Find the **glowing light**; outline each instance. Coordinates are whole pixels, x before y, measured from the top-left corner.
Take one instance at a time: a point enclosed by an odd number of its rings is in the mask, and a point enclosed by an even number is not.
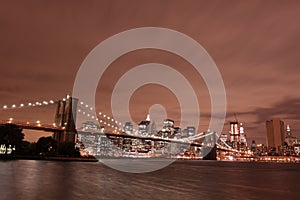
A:
[[[88,117],[90,117],[90,114],[87,114]]]
[[[99,112],[99,116],[100,115],[103,113]]]
[[[24,104],[20,104],[20,107],[24,107]]]
[[[110,119],[110,117],[107,117],[107,119]]]
[[[113,117],[111,120],[112,121],[114,121]]]
[[[86,109],[88,106],[89,105],[85,105]]]
[[[32,106],[32,103],[28,103],[28,106]]]
[[[91,108],[90,106],[90,110],[93,110],[92,106]]]
[[[103,116],[104,117],[106,117],[105,113]]]
[[[16,108],[16,105],[14,104],[13,103],[12,108]]]
[[[66,98],[63,98],[63,101],[66,101]]]
[[[9,118],[9,121],[13,121],[13,118]]]
[[[53,123],[53,126],[56,127],[56,123]]]
[[[52,100],[48,101],[52,104],[55,102]]]
[[[69,97],[71,96],[67,95],[67,99],[71,98]]]
[[[5,105],[4,104],[3,109],[7,109],[7,105]]]
[[[81,100],[80,104],[83,105],[84,104]]]
[[[37,120],[36,123],[39,124],[40,124],[40,120]]]

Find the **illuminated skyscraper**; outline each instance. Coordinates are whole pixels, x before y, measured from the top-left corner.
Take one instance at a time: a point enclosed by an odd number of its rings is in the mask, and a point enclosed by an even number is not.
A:
[[[188,132],[188,136],[194,136],[196,133],[196,128],[192,126],[188,126],[187,129]]]
[[[139,134],[148,135],[150,134],[150,125],[149,127],[150,123],[150,115],[148,114],[146,119],[145,121],[141,121],[138,126],[138,132]]]
[[[247,143],[246,136],[243,125],[244,124],[240,123],[239,131],[240,137],[240,142],[241,144],[246,146],[247,148]]]
[[[287,125],[286,134],[287,136],[291,136],[291,132],[290,125]]]
[[[236,143],[240,142],[240,135],[238,126],[238,122],[236,121],[234,122],[230,122],[230,141]]]
[[[133,124],[130,122],[126,122],[123,129],[125,130],[123,131],[127,134],[133,134]]]
[[[277,153],[278,151],[278,147],[283,145],[284,139],[284,122],[282,121],[278,118],[274,118],[274,119],[267,121],[266,120],[267,137],[267,141],[268,147],[271,147],[276,148]]]
[[[150,135],[156,135],[157,134],[157,130],[155,121],[154,120],[151,124],[150,131]]]

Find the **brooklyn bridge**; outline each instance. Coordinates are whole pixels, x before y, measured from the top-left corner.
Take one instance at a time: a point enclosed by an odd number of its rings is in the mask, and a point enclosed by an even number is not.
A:
[[[212,131],[197,133],[191,136],[179,138],[175,137],[167,137],[134,133],[135,134],[128,134],[123,131],[124,124],[115,120],[114,118],[102,112],[96,113],[94,108],[75,98],[68,96],[67,97],[56,101],[51,100],[47,101],[37,101],[34,103],[23,103],[18,105],[14,104],[10,105],[3,105],[1,111],[7,110],[11,112],[25,108],[31,109],[30,108],[42,106],[46,107],[51,105],[56,107],[55,117],[53,123],[43,123],[38,120],[36,122],[20,121],[17,119],[10,118],[1,120],[0,124],[13,124],[23,129],[44,131],[53,133],[53,139],[60,143],[65,142],[82,143],[78,137],[78,134],[82,135],[87,134],[96,134],[107,138],[112,141],[112,143],[122,149],[128,148],[128,142],[133,140],[138,141],[143,144],[147,144],[148,148],[157,148],[159,143],[160,148],[173,145],[187,149],[189,147],[196,149],[201,149],[202,153],[205,152],[205,159],[216,159],[217,151],[222,152],[233,152],[242,154],[244,153],[231,147],[221,140],[218,140],[219,134]],[[80,115],[84,116],[90,120],[94,121],[108,128],[107,131],[91,130],[86,130],[76,126],[76,118]],[[119,145],[120,141],[122,145]]]

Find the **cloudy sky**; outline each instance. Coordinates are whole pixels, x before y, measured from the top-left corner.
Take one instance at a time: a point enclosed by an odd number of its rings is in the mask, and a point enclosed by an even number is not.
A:
[[[223,78],[227,97],[227,115],[223,133],[229,131],[228,122],[234,120],[236,115],[239,121],[244,123],[248,138],[265,143],[265,121],[274,117],[281,117],[286,124],[290,124],[294,134],[300,133],[300,97],[299,93],[300,63],[300,36],[299,13],[300,4],[297,0],[287,2],[274,0],[256,1],[166,1],[115,0],[85,1],[13,1],[1,1],[0,12],[0,68],[0,106],[40,100],[60,99],[67,94],[72,94],[73,86],[76,75],[83,61],[91,51],[100,43],[111,36],[127,30],[142,27],[161,27],[176,30],[191,37],[204,47],[216,64]],[[117,81],[129,70],[138,65],[146,63],[161,63],[172,67],[182,74],[191,84],[199,101],[201,116],[198,129],[205,129],[210,115],[210,101],[208,92],[203,80],[186,61],[173,53],[152,49],[131,52],[116,59],[105,72],[98,85],[95,102],[96,100],[96,110],[111,114],[111,95]],[[153,84],[149,84],[138,88],[131,97],[130,102],[131,117],[136,122],[144,119],[151,105],[160,104],[164,106],[168,117],[174,119],[178,126],[180,120],[179,103],[169,88]],[[21,121],[40,119],[48,123],[53,122],[55,107],[46,108],[1,111],[1,121],[12,117]],[[196,117],[193,111],[189,111],[190,117]]]

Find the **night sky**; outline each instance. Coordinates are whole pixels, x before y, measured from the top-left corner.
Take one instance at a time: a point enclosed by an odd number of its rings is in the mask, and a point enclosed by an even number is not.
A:
[[[300,97],[299,93],[300,55],[300,11],[300,2],[296,0],[287,2],[278,0],[252,1],[156,1],[125,0],[77,1],[13,1],[1,1],[0,12],[0,106],[30,102],[40,100],[60,99],[72,93],[74,81],[79,67],[90,51],[102,41],[122,31],[140,27],[162,27],[172,29],[186,34],[202,45],[210,55],[218,67],[223,79],[227,95],[227,117],[223,132],[228,132],[229,128],[228,122],[234,120],[236,115],[238,120],[243,123],[249,140],[254,139],[258,142],[265,143],[265,121],[275,117],[281,117],[286,124],[290,124],[293,134],[300,135]],[[172,53],[148,49],[128,53],[113,62],[99,83],[96,98],[96,108],[110,115],[110,96],[115,83],[124,73],[134,66],[151,62],[163,63],[173,67],[179,71],[191,82],[199,100],[201,115],[200,130],[205,131],[210,114],[210,101],[206,86],[201,77],[197,77],[187,62]],[[131,98],[130,107],[132,117],[137,123],[145,118],[150,106],[156,102],[166,106],[168,116],[178,124],[179,116],[178,109],[179,105],[173,94],[166,88],[156,85],[146,85],[137,90]],[[53,122],[55,107],[25,109],[18,111],[1,111],[0,119],[5,120],[12,117],[21,121],[39,119],[46,122]],[[32,140],[36,138],[29,134],[26,139]]]

